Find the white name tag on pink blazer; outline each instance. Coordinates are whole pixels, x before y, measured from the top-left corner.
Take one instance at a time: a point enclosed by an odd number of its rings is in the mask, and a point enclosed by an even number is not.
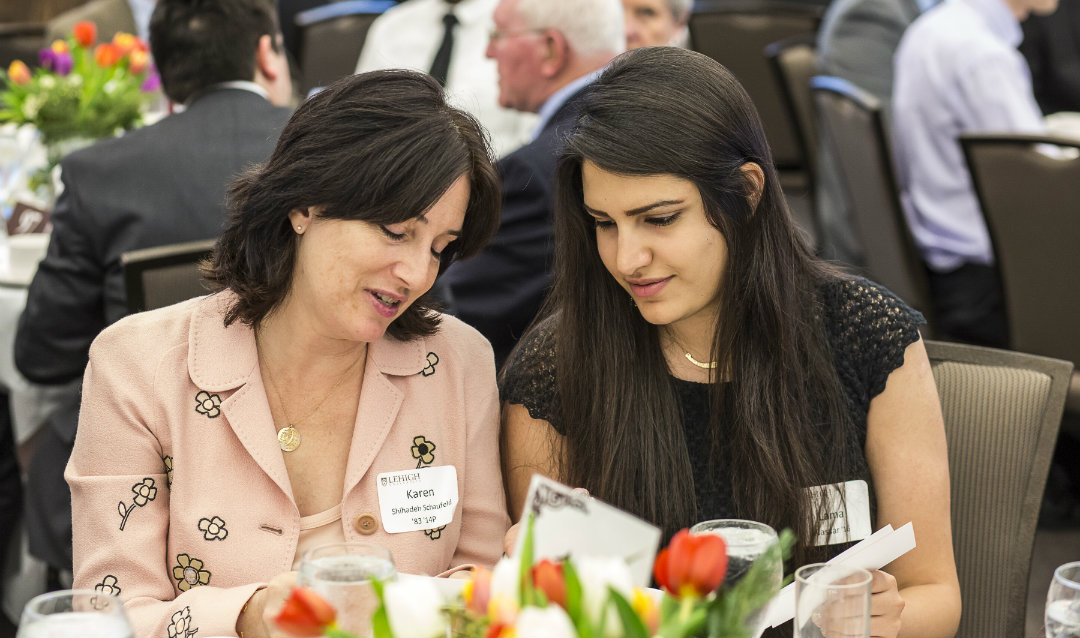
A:
[[[452,523],[458,499],[457,473],[455,466],[438,466],[382,473],[377,476],[379,501],[383,528],[389,533],[400,533],[431,529]]]

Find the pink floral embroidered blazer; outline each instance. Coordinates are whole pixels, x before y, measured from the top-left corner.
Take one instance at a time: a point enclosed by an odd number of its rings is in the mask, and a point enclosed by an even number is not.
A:
[[[234,636],[237,616],[250,595],[266,580],[293,567],[300,521],[261,377],[252,329],[239,323],[223,327],[224,310],[234,297],[227,292],[124,318],[103,332],[94,342],[84,380],[82,409],[74,450],[65,475],[72,490],[75,586],[117,593],[124,601],[137,636]],[[500,473],[498,442],[498,398],[491,347],[477,331],[446,315],[435,336],[402,343],[387,336],[370,345],[345,480],[341,522],[346,540],[365,540],[389,548],[400,572],[433,575],[463,564],[492,565],[502,553],[502,538],[509,524]],[[444,465],[456,467],[459,498],[452,523],[443,528],[391,534],[382,529],[375,476],[383,472]]]

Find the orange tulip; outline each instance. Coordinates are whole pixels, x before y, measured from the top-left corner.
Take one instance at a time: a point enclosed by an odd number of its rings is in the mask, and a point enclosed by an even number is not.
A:
[[[123,32],[118,32],[113,36],[112,44],[117,47],[121,55],[126,55],[136,49],[137,45],[137,38],[131,34]]]
[[[666,590],[676,597],[696,596],[703,597],[715,590],[721,585],[726,574],[728,561],[725,542],[722,537],[712,534],[691,535],[688,529],[683,529],[674,536],[668,547],[664,548],[657,557],[654,566],[654,579]]]
[[[77,43],[84,48],[89,48],[95,44],[97,36],[97,28],[94,22],[83,21],[76,24],[73,29],[73,35]]]
[[[129,59],[129,68],[131,72],[137,74],[142,72],[147,68],[149,61],[149,54],[140,49],[136,49],[131,51]]]
[[[308,589],[298,587],[293,589],[290,595],[284,602],[274,621],[278,628],[292,636],[303,637],[313,637],[322,636],[327,628],[334,626],[336,614],[334,608],[324,599],[314,592]]]
[[[545,594],[548,600],[566,609],[567,599],[566,584],[562,564],[553,562],[548,559],[543,559],[532,567],[531,572],[534,586]]]
[[[118,49],[114,44],[104,43],[98,45],[95,49],[94,54],[96,63],[103,68],[110,67],[116,65],[122,57]]]
[[[14,60],[10,65],[8,71],[8,75],[12,83],[16,85],[25,85],[30,83],[31,79],[31,73],[28,67],[20,60]]]
[[[61,54],[69,52],[69,48],[65,40],[56,40],[52,43],[51,48],[54,53]]]
[[[658,629],[660,621],[660,610],[658,605],[651,596],[639,587],[635,587],[632,594],[630,602],[633,609],[641,619],[647,630],[650,636],[655,635]]]

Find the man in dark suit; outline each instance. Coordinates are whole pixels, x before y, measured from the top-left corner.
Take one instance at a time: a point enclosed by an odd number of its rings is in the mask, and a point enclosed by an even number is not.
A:
[[[1058,10],[1050,16],[1032,16],[1022,24],[1024,39],[1019,48],[1029,63],[1035,96],[1043,113],[1072,112],[1080,111],[1080,0],[1061,0]]]
[[[549,286],[553,251],[552,198],[556,158],[562,138],[572,126],[577,113],[576,97],[616,55],[626,49],[621,0],[500,0],[493,15],[495,27],[488,45],[487,56],[496,60],[499,76],[500,106],[539,114],[540,125],[533,141],[498,161],[503,200],[500,228],[495,238],[481,254],[467,261],[456,263],[444,274],[450,287],[456,314],[484,334],[491,342],[500,367],[537,312]]]
[[[183,111],[119,138],[104,140],[62,161],[63,190],[52,216],[53,228],[49,249],[30,286],[26,308],[20,320],[15,345],[16,367],[31,381],[44,384],[64,384],[83,375],[91,342],[102,329],[127,314],[120,254],[134,249],[216,237],[222,229],[226,185],[249,164],[267,160],[290,113],[291,83],[271,0],[221,0],[211,3],[186,0],[159,0],[151,20],[151,49],[169,99],[184,106]],[[71,570],[70,496],[62,474],[75,436],[78,403],[54,413],[41,432],[30,470],[26,509],[31,552],[57,570]]]

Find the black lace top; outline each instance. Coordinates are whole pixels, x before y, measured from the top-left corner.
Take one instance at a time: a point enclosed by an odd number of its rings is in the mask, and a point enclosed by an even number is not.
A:
[[[866,432],[866,418],[871,400],[884,389],[889,374],[903,363],[905,348],[919,338],[918,325],[925,322],[922,315],[908,306],[885,288],[862,278],[829,280],[821,289],[824,324],[838,374],[852,418],[854,445],[844,445],[858,457],[847,459],[857,475],[836,480],[865,479],[871,490],[871,521],[875,513],[872,486],[864,455]],[[700,520],[738,517],[732,506],[730,488],[722,470],[727,464],[712,458],[708,385],[674,379],[690,460],[694,471],[695,497]],[[524,405],[533,418],[547,420],[559,433],[565,433],[565,425],[557,421],[559,401],[557,390],[553,334],[557,327],[554,318],[539,325],[523,338],[521,344],[504,369],[500,383],[502,399],[511,403]]]

